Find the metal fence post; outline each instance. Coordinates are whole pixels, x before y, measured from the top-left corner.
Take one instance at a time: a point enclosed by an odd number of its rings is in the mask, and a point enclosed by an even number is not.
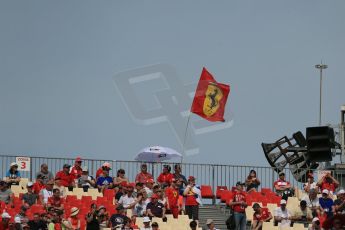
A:
[[[215,195],[216,190],[215,192],[215,169],[213,164],[212,166],[212,184],[211,182],[213,189]],[[214,205],[216,201],[216,197],[215,196],[212,200],[212,204]]]

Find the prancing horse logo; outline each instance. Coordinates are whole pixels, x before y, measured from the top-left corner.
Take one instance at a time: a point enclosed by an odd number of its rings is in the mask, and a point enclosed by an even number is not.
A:
[[[206,97],[205,98],[203,106],[203,111],[206,116],[209,117],[216,113],[219,108],[219,102],[222,98],[223,97],[223,93],[222,91],[216,84],[212,83],[210,84],[209,84],[205,94]]]

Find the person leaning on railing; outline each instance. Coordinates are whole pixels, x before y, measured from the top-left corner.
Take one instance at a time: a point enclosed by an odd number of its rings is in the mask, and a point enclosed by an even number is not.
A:
[[[291,186],[290,182],[285,179],[285,174],[284,172],[280,172],[279,174],[279,178],[278,180],[274,182],[274,187],[276,191],[277,194],[283,198],[281,199],[283,199],[287,200],[288,198],[289,197],[293,195],[293,189]]]
[[[16,162],[12,162],[10,165],[10,169],[8,170],[6,174],[6,178],[5,180],[9,186],[12,185],[19,185],[19,183],[21,179],[21,175],[19,171],[18,170],[18,164]]]
[[[246,191],[248,192],[257,191],[259,186],[261,182],[260,181],[257,177],[256,171],[255,170],[251,170],[245,182],[246,187]]]
[[[36,178],[41,178],[42,180],[42,184],[47,184],[47,182],[53,179],[54,179],[54,175],[48,170],[48,165],[46,163],[42,163],[44,164],[41,164],[40,171],[36,173]]]

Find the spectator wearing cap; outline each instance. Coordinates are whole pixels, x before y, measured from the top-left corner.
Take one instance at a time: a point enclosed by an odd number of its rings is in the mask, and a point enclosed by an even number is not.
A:
[[[27,193],[23,194],[23,196],[21,198],[24,204],[27,204],[28,206],[32,206],[32,205],[37,203],[38,198],[38,194],[34,193],[33,190],[33,185],[35,185],[31,182],[28,182],[27,187]]]
[[[109,224],[112,229],[121,229],[123,226],[126,220],[129,219],[126,215],[126,211],[124,207],[122,205],[118,205],[116,209],[117,211],[117,213],[112,215],[109,220]]]
[[[309,194],[303,197],[302,200],[305,200],[307,204],[307,206],[312,212],[314,217],[320,208],[319,199],[317,196],[317,192],[316,189],[310,189],[309,192]]]
[[[72,207],[70,211],[70,215],[67,220],[68,221],[64,221],[63,223],[67,230],[68,229],[75,230],[79,230],[81,226],[80,218],[78,216],[79,212],[79,208],[75,207]]]
[[[179,189],[176,184],[176,179],[174,178],[171,183],[170,187],[167,188],[165,192],[167,199],[167,203],[166,207],[167,209],[167,213],[172,214],[174,218],[178,218],[178,215],[179,213],[182,209],[182,207],[179,207],[178,203],[179,195]]]
[[[234,191],[234,195],[232,201],[229,202],[229,206],[233,209],[234,213],[234,217],[235,221],[236,229],[243,230],[247,229],[246,228],[246,217],[245,210],[247,207],[246,194],[243,190],[243,187],[245,184],[239,181],[236,184],[236,190]]]
[[[128,178],[126,177],[125,176],[125,170],[123,169],[119,169],[117,172],[117,173],[116,177],[113,178],[114,184],[115,188],[116,187],[121,184],[125,183],[128,184],[129,182]]]
[[[98,212],[97,217],[99,224],[99,225],[101,229],[103,228],[107,228],[109,225],[109,214],[106,209],[105,206],[102,205],[98,207]]]
[[[164,188],[170,185],[173,178],[173,174],[171,174],[171,167],[169,165],[165,165],[164,164],[162,173],[158,176],[157,181],[159,185],[161,185],[162,188]]]
[[[73,179],[74,180],[79,179],[82,174],[82,162],[83,162],[81,158],[81,157],[77,156],[79,157],[76,157],[74,165],[70,168],[70,173]]]
[[[327,189],[323,189],[322,191],[322,195],[319,199],[319,202],[322,216],[324,214],[326,214],[328,218],[332,217],[335,212],[334,202],[333,201],[330,197],[329,195],[329,191]]]
[[[312,223],[310,227],[309,226],[309,230],[321,230],[321,225],[320,221],[318,217],[314,217],[312,221]]]
[[[99,190],[103,193],[104,190],[107,189],[113,188],[113,178],[109,176],[109,170],[104,170],[100,177],[97,180],[96,184]]]
[[[259,186],[261,182],[260,181],[257,177],[256,171],[252,169],[249,174],[245,182],[246,187],[246,191],[248,192],[257,191]]]
[[[276,192],[280,197],[281,195],[283,199],[287,200],[288,196],[290,196],[291,187],[290,182],[286,181],[285,177],[285,173],[284,172],[280,172],[279,174],[279,178],[278,180],[274,182],[274,187],[276,191]]]
[[[127,193],[122,196],[121,197],[118,202],[118,204],[123,206],[126,209],[134,209],[134,207],[138,201],[133,197],[133,195],[134,187],[131,185],[127,185]]]
[[[19,185],[19,183],[21,179],[21,175],[19,171],[18,170],[18,164],[16,162],[12,162],[10,165],[10,169],[8,170],[6,174],[6,178],[5,181],[10,185]]]
[[[37,194],[39,194],[41,190],[45,188],[45,184],[43,182],[43,178],[41,177],[44,177],[40,174],[39,173],[36,177],[36,180],[34,184],[33,183],[33,188],[32,188],[34,193]]]
[[[158,201],[159,198],[157,194],[153,194],[151,198],[151,202],[148,203],[146,208],[147,210],[147,215],[150,217],[166,218],[165,216],[166,210],[163,204],[159,202]]]
[[[334,202],[335,210],[337,214],[345,214],[345,193],[344,189],[342,189],[337,192],[337,198]]]
[[[64,201],[64,199],[60,197],[60,190],[56,188],[54,189],[53,190],[53,194],[52,196],[48,198],[48,201],[47,206],[50,207],[54,207],[55,209],[64,210],[65,199]]]
[[[88,168],[87,166],[83,166],[82,169],[82,173],[81,177],[78,178],[78,187],[83,188],[84,192],[87,192],[89,188],[95,187],[96,183],[95,179],[91,176],[89,174]]]
[[[183,194],[185,198],[185,209],[186,213],[189,217],[189,219],[192,219],[198,221],[199,219],[199,203],[197,199],[198,199],[198,194],[195,180],[196,181],[195,177],[191,176],[189,176],[188,180],[188,184],[185,189],[183,193]]]
[[[297,209],[296,208],[292,214],[292,218],[291,218],[294,222],[309,223],[312,219],[313,218],[311,210],[307,207],[307,203],[305,200],[301,200],[300,203],[299,207]]]
[[[251,229],[256,230],[261,230],[263,225],[263,222],[268,222],[272,219],[272,215],[269,211],[268,208],[262,208],[258,203],[254,203],[252,207],[254,211],[253,216],[252,226]]]
[[[153,192],[154,180],[152,179],[148,179],[145,184],[144,189],[146,192],[148,198],[150,198],[152,196]]]
[[[144,226],[139,229],[142,230],[152,230],[152,226],[151,228],[150,223],[151,221],[149,217],[144,217],[143,220],[143,224]]]
[[[1,216],[2,218],[2,220],[0,222],[0,230],[5,230],[9,229],[10,225],[10,221],[11,217],[8,213],[4,211]]]
[[[141,170],[136,176],[135,180],[136,184],[138,182],[145,184],[149,179],[151,179],[153,180],[153,176],[147,171],[147,164],[142,164],[141,166]]]
[[[104,162],[106,163],[103,163],[101,167],[96,171],[96,182],[98,178],[104,174],[104,171],[107,171],[109,176],[109,171],[111,170],[111,166],[109,162]]]
[[[12,191],[8,186],[6,182],[2,180],[0,180],[0,203],[1,201],[12,206],[14,206],[13,200],[14,196],[13,192]]]
[[[319,180],[317,184],[317,185],[320,189],[320,191],[324,191],[322,190],[327,189],[333,196],[333,194],[338,187],[339,186],[339,182],[333,177],[332,177],[331,173],[326,173],[326,175]]]
[[[182,173],[181,165],[179,164],[175,164],[174,167],[174,172],[173,177],[175,180],[179,180],[181,181],[180,188],[181,189],[184,187],[182,186],[187,186],[188,184],[188,182],[186,178]]]
[[[217,230],[219,229],[215,228],[215,225],[213,219],[207,219],[206,222],[207,230]]]
[[[290,227],[291,225],[291,213],[286,207],[286,200],[282,199],[280,202],[280,207],[277,207],[274,212],[274,223],[276,226],[279,222],[281,227]]]
[[[62,170],[56,173],[56,178],[60,178],[61,182],[61,185],[65,187],[69,187],[70,188],[75,186],[75,183],[73,177],[70,173],[70,171],[71,165],[67,164],[64,164]]]
[[[48,181],[45,188],[40,191],[39,198],[41,204],[46,205],[47,205],[48,201],[48,200],[51,196],[52,198],[53,192],[54,181],[52,180],[50,181]]]
[[[317,188],[317,183],[314,181],[314,177],[312,173],[308,173],[307,177],[307,181],[308,182],[304,183],[303,188],[306,193],[309,193],[310,189],[317,189],[318,187]]]
[[[53,179],[54,179],[54,177],[53,173],[48,170],[48,165],[46,163],[42,163],[44,164],[41,164],[40,171],[36,173],[36,178],[38,178],[38,177],[42,179],[42,182],[44,185],[49,181]]]

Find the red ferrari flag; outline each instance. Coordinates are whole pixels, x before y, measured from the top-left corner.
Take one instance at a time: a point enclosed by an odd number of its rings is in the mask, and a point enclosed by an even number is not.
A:
[[[223,117],[224,115],[225,106],[227,101],[228,95],[230,91],[230,86],[225,84],[219,83],[214,79],[212,75],[208,72],[206,68],[203,68],[198,85],[196,91],[191,109],[191,113],[192,112],[196,114],[209,121],[215,122],[216,121],[225,121]]]

